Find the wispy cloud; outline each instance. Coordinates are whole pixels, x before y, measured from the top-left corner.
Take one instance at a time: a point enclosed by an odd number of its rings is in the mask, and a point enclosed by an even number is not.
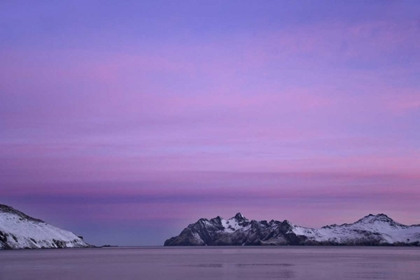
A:
[[[175,5],[138,2],[130,10],[118,5],[91,6],[88,2],[69,10],[69,3],[63,1],[54,5],[9,3],[0,10],[0,23],[5,26],[0,47],[0,188],[4,200],[25,208],[30,206],[44,216],[48,207],[57,210],[56,222],[61,214],[69,218],[85,213],[85,223],[107,224],[124,216],[128,223],[137,219],[144,229],[153,218],[165,221],[178,228],[197,216],[232,215],[239,210],[250,214],[251,218],[287,218],[309,226],[316,216],[320,225],[330,222],[347,222],[369,212],[388,211],[409,224],[416,219],[408,213],[418,213],[418,171],[420,167],[419,93],[420,29],[415,3],[340,3],[296,5],[292,3],[224,2],[222,14],[217,5],[204,8],[195,3]],[[159,6],[159,16],[153,13],[155,5]]]

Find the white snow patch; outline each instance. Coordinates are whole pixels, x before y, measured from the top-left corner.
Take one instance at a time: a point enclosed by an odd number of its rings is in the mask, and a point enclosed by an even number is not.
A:
[[[237,220],[234,218],[232,218],[228,220],[221,219],[222,226],[224,227],[224,231],[229,232],[234,232],[240,229],[244,229],[244,227],[238,224]]]

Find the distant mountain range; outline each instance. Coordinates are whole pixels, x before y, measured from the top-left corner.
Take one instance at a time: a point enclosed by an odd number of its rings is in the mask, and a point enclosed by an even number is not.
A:
[[[282,222],[273,220],[268,222],[264,221],[249,220],[239,213],[230,219],[226,220],[218,216],[212,219],[201,219],[185,228],[180,234],[165,241],[164,246],[244,246],[267,245],[380,245],[405,245],[420,246],[420,225],[407,226],[394,221],[385,214],[369,215],[351,224],[334,225],[330,225],[315,229],[298,226],[286,220]]]
[[[227,220],[219,217],[211,219],[200,219],[195,223],[188,225],[180,234],[165,241],[164,246],[246,246],[269,245],[371,245],[420,246],[420,225],[403,225],[393,220],[385,214],[369,215],[353,223],[338,225],[334,224],[315,229],[298,226],[286,220],[282,221],[249,220],[240,213]],[[58,248],[71,248],[92,247],[80,237],[71,232],[53,226],[41,220],[33,218],[9,206],[0,204],[0,249],[17,249]]]
[[[73,233],[50,225],[41,220],[33,218],[9,206],[0,204],[0,249],[26,249],[49,248],[64,248],[85,247],[89,247],[90,245],[83,241],[81,237],[77,236]]]

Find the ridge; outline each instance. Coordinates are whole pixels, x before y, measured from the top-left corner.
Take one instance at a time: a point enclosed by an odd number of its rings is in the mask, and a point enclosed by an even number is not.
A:
[[[351,224],[346,223],[341,225],[333,224],[324,226],[320,228],[309,228],[296,225],[286,219],[282,222],[274,220],[269,221],[265,220],[258,221],[254,220],[247,220],[239,211],[235,216],[228,220],[223,219],[219,216],[210,220],[204,219],[199,219],[198,223],[192,224],[182,231],[180,235],[171,238],[165,241],[164,246],[202,246],[206,245],[211,246],[224,246],[293,245],[369,245],[420,246],[420,227],[412,226],[407,226],[396,222],[385,214],[370,214]],[[203,224],[203,220],[208,221]]]

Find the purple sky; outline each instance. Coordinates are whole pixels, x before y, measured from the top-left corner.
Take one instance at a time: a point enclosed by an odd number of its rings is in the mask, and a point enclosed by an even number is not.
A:
[[[383,212],[405,224],[420,223],[420,9],[420,1],[63,1],[16,1],[0,2],[0,203],[9,204],[29,214],[82,235],[92,244],[161,245],[165,239],[177,234],[188,224],[202,217],[222,216],[228,218],[239,212],[252,219],[287,219],[304,226],[321,226],[331,223],[352,222],[367,214]]]

